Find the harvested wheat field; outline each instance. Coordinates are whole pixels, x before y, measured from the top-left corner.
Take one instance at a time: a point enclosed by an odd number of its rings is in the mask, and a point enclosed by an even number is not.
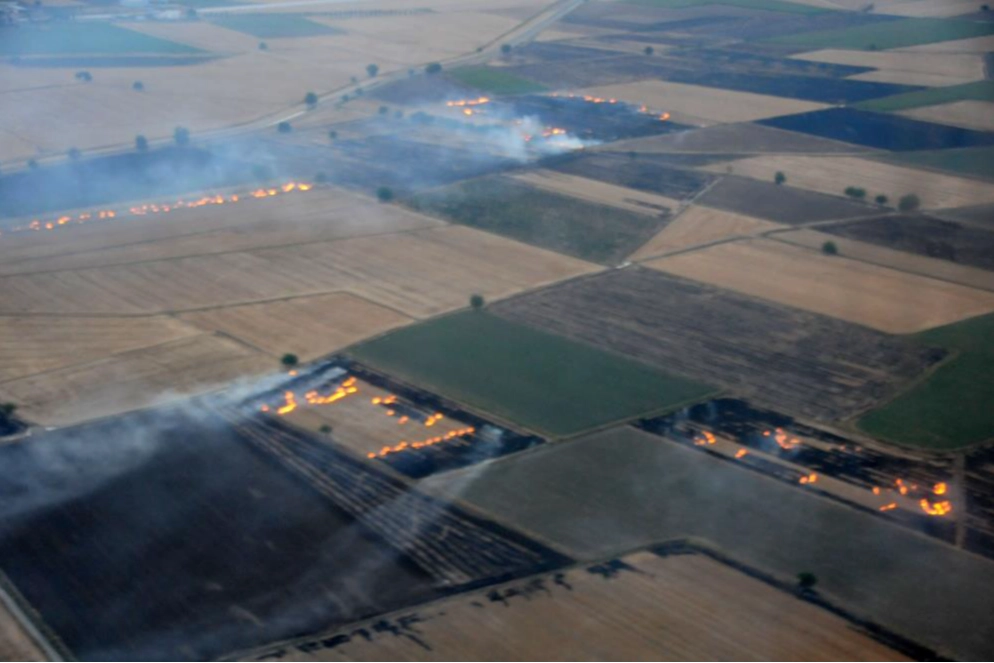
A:
[[[669,273],[896,334],[912,333],[994,311],[994,293],[940,281],[838,256],[827,256],[817,251],[770,240],[745,240],[649,261],[643,264]]]
[[[694,205],[692,205],[679,215],[632,256],[632,260],[644,260],[661,254],[738,237],[753,235],[786,227],[781,224],[736,213]]]
[[[451,434],[454,438],[441,444],[460,444],[460,436],[455,434],[468,428],[470,424],[435,413],[430,426],[423,421],[398,413],[389,401],[396,398],[407,412],[409,405],[392,393],[358,379],[353,384],[358,389],[355,393],[329,404],[302,405],[292,412],[284,416],[284,420],[296,426],[320,433],[322,426],[332,426],[334,444],[346,448],[363,458],[381,453],[385,447],[393,447],[403,442],[413,443],[422,442]]]
[[[275,197],[185,209],[175,209],[165,214],[111,219],[60,227],[50,233],[7,233],[0,240],[0,274],[21,274],[124,264],[210,254],[217,254],[395,232],[441,227],[443,222],[397,207],[378,205],[358,195],[338,189],[324,187]]]
[[[623,558],[516,581],[487,591],[471,592],[386,618],[388,623],[400,625],[399,632],[373,628],[373,623],[358,623],[341,632],[284,646],[277,651],[253,652],[264,660],[322,661],[451,660],[909,660],[872,639],[841,618],[700,553],[663,557],[652,552],[639,552]],[[369,637],[355,637],[358,629]]]
[[[0,660],[7,661],[44,661],[48,659],[36,644],[18,623],[4,604],[0,601]]]
[[[73,365],[90,363],[114,355],[170,342],[200,334],[200,330],[169,317],[163,316],[128,318],[86,317],[66,318],[34,317],[0,317],[0,383]]]
[[[791,56],[796,59],[835,64],[877,68],[879,71],[852,76],[857,80],[877,80],[914,85],[928,85],[946,86],[980,80],[985,77],[983,55],[968,53],[920,52],[912,51],[858,51],[838,49],[825,49]]]
[[[181,319],[204,330],[221,332],[263,352],[277,357],[288,352],[296,354],[305,362],[334,352],[361,340],[411,322],[410,317],[347,293],[333,293],[325,295],[308,296],[265,303],[226,307],[180,315]]]
[[[977,12],[980,8],[980,4],[974,0],[942,0],[938,3],[934,0],[890,0],[873,5],[869,5],[875,13],[918,18],[949,18]]]
[[[243,376],[261,375],[275,368],[275,361],[232,340],[205,334],[120,354],[85,364],[80,364],[0,384],[0,399],[17,403],[24,416],[43,425],[62,426],[120,413],[185,396],[214,389]]]
[[[893,249],[814,230],[803,229],[787,232],[773,234],[772,239],[820,251],[826,242],[833,242],[842,256],[863,262],[869,263],[980,289],[994,291],[994,272],[945,260]]]
[[[786,175],[788,185],[841,196],[846,188],[852,186],[865,189],[870,199],[882,193],[895,202],[902,196],[912,193],[920,196],[922,208],[947,208],[962,207],[994,202],[994,184],[914,169],[856,157],[828,157],[786,156],[763,156],[707,166],[703,169],[718,173],[726,172],[730,166],[735,174],[771,182],[778,170]]]
[[[965,100],[951,103],[925,107],[900,112],[899,114],[916,119],[984,131],[994,131],[994,103],[975,100]]]
[[[245,251],[72,270],[0,277],[0,313],[81,313],[126,314],[182,312],[302,296],[347,291],[415,317],[427,316],[465,306],[471,293],[480,293],[492,299],[599,269],[594,265],[464,227],[444,227],[436,229]]]
[[[700,118],[716,123],[740,122],[818,110],[828,107],[823,104],[743,92],[654,80],[645,80],[630,83],[602,86],[584,89],[579,93],[606,98],[614,98],[634,104],[646,104],[652,109]]]
[[[533,185],[546,190],[593,202],[612,206],[630,211],[656,215],[674,212],[680,208],[681,201],[649,192],[633,189],[583,177],[544,169],[539,169],[513,175],[514,179]]]
[[[925,44],[900,49],[901,52],[959,53],[974,53],[981,54],[994,51],[994,34],[985,36]]]

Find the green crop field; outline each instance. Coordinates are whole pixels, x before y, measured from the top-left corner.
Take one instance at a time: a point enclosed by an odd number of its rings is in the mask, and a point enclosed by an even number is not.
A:
[[[25,56],[42,55],[146,53],[201,53],[199,49],[144,34],[107,23],[93,22],[64,22],[66,23],[32,24],[0,27],[0,55],[8,56],[17,55]]]
[[[313,21],[299,14],[257,13],[240,13],[211,16],[210,21],[218,26],[262,38],[304,37],[341,34],[342,30]]]
[[[853,105],[858,109],[881,112],[891,112],[967,100],[974,100],[994,102],[994,81],[978,81],[969,83],[945,87],[933,88],[875,99]]]
[[[860,428],[871,435],[903,445],[940,450],[951,450],[994,439],[994,350],[994,313],[917,334],[915,338],[928,345],[946,348],[957,354],[937,369],[922,382],[884,406],[865,415],[858,423]]]
[[[630,360],[567,339],[512,323],[484,312],[469,311],[410,327],[358,346],[352,353],[357,359],[379,369],[463,403],[547,435],[568,436],[592,428],[697,401],[714,393],[714,389],[686,379],[672,376]]]
[[[855,27],[816,32],[806,32],[773,38],[765,41],[780,44],[802,46],[809,50],[836,48],[871,50],[897,48],[944,41],[963,39],[994,34],[994,23],[951,19],[909,18],[863,25]]]
[[[458,68],[449,73],[450,77],[462,84],[493,94],[504,94],[508,95],[533,93],[545,91],[546,87],[538,83],[504,71],[484,66]]]
[[[994,147],[980,147],[891,154],[885,159],[898,164],[930,168],[954,173],[994,179]]]
[[[819,13],[833,10],[798,4],[782,0],[625,0],[629,3],[662,8],[683,8],[717,4],[744,8],[795,13]]]
[[[405,202],[413,209],[589,261],[605,264],[616,264],[647,241],[666,224],[664,218],[624,210],[546,191],[508,178],[492,177],[468,181],[413,196]]]

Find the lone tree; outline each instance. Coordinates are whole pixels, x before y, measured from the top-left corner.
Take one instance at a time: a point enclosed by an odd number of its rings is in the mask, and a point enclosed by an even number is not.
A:
[[[370,78],[375,78],[379,71],[378,65],[371,63],[366,66],[366,72]]]
[[[827,241],[823,243],[821,249],[823,254],[827,255],[832,256],[838,255],[838,247],[833,241]]]
[[[190,142],[190,133],[188,129],[181,126],[175,128],[173,135],[176,145],[181,146],[187,146]]]
[[[5,402],[0,404],[0,417],[9,418],[13,416],[16,411],[18,407],[15,403]]]
[[[312,92],[307,92],[304,98],[304,101],[307,106],[312,109],[317,106],[318,102],[318,97],[316,93]]]
[[[774,177],[774,181],[777,185],[781,185],[785,183],[787,178],[785,174],[781,171],[777,171]]]
[[[858,187],[850,186],[844,190],[844,194],[852,198],[861,200],[865,198],[867,194],[866,190]]]
[[[501,46],[501,53],[505,56],[506,56],[510,54],[512,50],[512,46],[506,43]]]
[[[389,202],[394,199],[394,194],[393,190],[389,187],[385,186],[381,186],[376,190],[376,194],[377,198],[380,202],[385,203]]]
[[[472,294],[469,299],[469,303],[472,309],[476,311],[482,310],[485,305],[485,299],[482,295],[478,294]]]
[[[148,142],[147,138],[143,135],[137,135],[135,139],[135,146],[136,150],[140,152],[144,152],[148,150]]]
[[[333,141],[337,139],[338,135],[337,131],[335,130],[330,130],[328,133],[329,140]]]
[[[917,210],[921,204],[920,198],[915,194],[908,194],[899,198],[898,209],[903,212],[908,212]]]
[[[82,82],[91,82],[93,79],[92,74],[88,71],[83,70],[76,73],[75,76],[76,79]]]
[[[292,127],[289,121],[282,121],[277,124],[277,131],[282,134],[287,134],[292,132]]]
[[[651,46],[647,46],[644,48],[644,52],[646,56],[652,56],[654,53],[654,48]]]
[[[386,105],[381,105],[378,110],[379,114],[382,115],[387,115],[389,112],[389,107],[385,106]]]
[[[68,150],[67,155],[70,160],[76,161],[80,159],[81,155],[81,151],[75,147],[73,147]]]
[[[132,89],[136,91],[144,91],[145,87],[143,82],[139,80],[140,81],[135,81],[132,86]]]
[[[258,45],[258,50],[263,51],[267,51],[268,49],[268,45],[265,41],[261,41]]]
[[[442,65],[437,62],[433,62],[428,64],[425,68],[425,72],[430,75],[436,75],[442,72]]]
[[[297,355],[292,353],[285,353],[281,358],[281,363],[284,368],[288,369],[292,369],[299,365],[299,359]]]
[[[798,588],[804,591],[812,590],[818,582],[816,576],[810,572],[802,572],[797,574],[797,582]]]
[[[37,160],[32,158],[27,161],[27,165],[29,169],[33,170],[37,170],[39,167]]]
[[[875,197],[875,203],[881,206],[885,206],[888,203],[889,199],[886,195],[880,194]]]
[[[328,424],[322,424],[319,429],[319,432],[325,435],[330,435],[333,430],[332,426]]]

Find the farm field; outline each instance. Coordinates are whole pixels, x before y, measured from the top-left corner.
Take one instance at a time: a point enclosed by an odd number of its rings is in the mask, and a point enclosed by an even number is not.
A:
[[[690,537],[705,541],[737,559],[791,582],[800,568],[808,569],[819,578],[819,590],[839,605],[851,608],[866,618],[948,656],[986,660],[993,648],[987,634],[994,625],[990,591],[994,590],[994,563],[877,518],[875,514],[860,512],[703,453],[632,428],[617,428],[560,445],[552,445],[476,468],[433,477],[421,483],[435,493],[456,495],[483,511],[566,549],[577,558],[594,560],[675,537]],[[942,569],[942,573],[920,574],[921,567]]]
[[[937,86],[940,90],[944,87],[981,80],[985,75],[983,57],[975,54],[949,53],[930,53],[900,50],[892,51],[858,51],[839,49],[825,49],[793,55],[792,58],[808,61],[834,64],[873,67],[881,71],[855,75],[856,80],[878,80],[913,85]],[[867,110],[887,110],[880,105],[886,103],[880,100],[863,101],[858,106]],[[932,91],[909,92],[903,96],[927,95]]]
[[[526,94],[540,92],[548,89],[543,85],[498,69],[483,67],[466,67],[452,71],[448,75],[459,83],[486,92],[499,95]]]
[[[751,123],[720,125],[673,134],[635,139],[620,144],[641,153],[698,153],[719,155],[724,154],[790,153],[796,152],[833,154],[842,153],[866,153],[866,148],[845,143]]]
[[[487,313],[470,311],[410,327],[353,348],[350,353],[364,363],[463,403],[548,435],[567,436],[595,427],[696,401],[714,392],[712,388],[690,380],[673,376],[574,341],[525,327]]]
[[[308,296],[264,303],[228,307],[179,315],[180,319],[202,329],[222,333],[274,357],[279,357],[286,353],[296,354],[302,361],[310,361],[339,350],[360,340],[412,322],[410,317],[346,293],[334,293],[326,295]]]
[[[968,223],[935,218],[925,215],[905,215],[898,214],[855,222],[827,225],[820,229],[826,233],[887,247],[911,254],[933,257],[963,265],[994,271],[994,232]]]
[[[939,367],[924,380],[882,407],[866,414],[858,422],[858,426],[867,433],[903,445],[945,451],[989,441],[994,437],[994,412],[990,407],[994,394],[994,387],[989,377],[994,369],[994,347],[991,342],[994,325],[994,317],[988,315],[920,333],[916,338],[920,343],[947,348],[957,354],[949,361]]]
[[[915,119],[932,122],[939,122],[955,126],[982,131],[994,131],[994,104],[989,101],[974,101],[969,100],[931,106],[902,112],[902,115]]]
[[[940,3],[916,0],[910,2],[906,0],[892,0],[875,6],[874,10],[883,13],[911,17],[954,17],[977,12],[978,8],[975,0],[946,0]]]
[[[607,264],[618,262],[659,229],[666,221],[661,218],[617,208],[612,205],[595,203],[532,186],[516,179],[499,176],[462,182],[445,188],[432,190],[414,195],[403,202],[416,211],[436,216],[589,261]]]
[[[16,29],[6,26],[0,28],[0,56],[19,56],[105,53],[110,54],[133,53],[154,53],[181,54],[196,53],[197,49],[175,42],[159,39],[112,24],[100,22],[86,22],[43,25],[20,26]]]
[[[885,50],[948,41],[966,39],[994,34],[994,24],[955,19],[909,18],[843,29],[777,37],[769,40],[770,43],[800,46],[811,49],[837,48],[871,50]]]
[[[910,333],[958,321],[994,310],[994,293],[979,290],[851,260],[843,256],[827,256],[818,251],[769,240],[745,240],[713,246],[703,250],[649,261],[646,265],[681,277],[694,279],[751,296],[759,297],[895,334]]]
[[[834,108],[828,110],[761,120],[763,124],[775,127],[853,143],[864,146],[898,152],[952,148],[988,146],[994,144],[994,133],[981,132],[914,120],[899,116],[873,113],[850,108]]]
[[[514,179],[539,188],[596,203],[624,209],[628,211],[659,216],[664,216],[679,209],[681,201],[643,191],[615,185],[600,181],[545,169],[540,169],[512,175]]]
[[[752,235],[785,227],[783,225],[761,219],[696,205],[691,206],[681,213],[654,237],[647,242],[632,256],[632,260],[644,260],[661,254],[684,249],[690,247],[724,240],[740,236]]]
[[[340,34],[342,31],[295,14],[270,13],[253,14],[249,13],[235,13],[210,17],[211,22],[221,27],[265,39],[295,37],[310,37],[333,34]]]
[[[413,614],[418,641],[389,634],[375,635],[369,639],[351,637],[357,627],[369,629],[372,624],[358,624],[323,640],[337,643],[325,648],[315,641],[302,641],[273,652],[259,651],[256,660],[322,661],[335,660],[545,660],[551,657],[564,660],[660,659],[717,660],[750,657],[767,660],[905,660],[901,655],[852,628],[846,621],[701,554],[662,557],[652,552],[639,552],[617,559],[499,586],[488,592],[474,592],[422,606]],[[454,640],[452,633],[473,633],[472,640]],[[770,628],[755,629],[754,620],[770,624]],[[715,638],[713,629],[720,624],[723,638]]]
[[[920,167],[946,171],[971,176],[994,179],[994,147],[983,147],[948,150],[914,152],[891,155],[887,158],[896,163],[913,167]]]
[[[978,53],[982,54],[990,51],[994,45],[994,35],[976,37],[915,46],[903,50],[918,52],[947,53]]]
[[[631,154],[585,151],[581,154],[550,162],[548,167],[559,172],[598,180],[619,186],[655,193],[676,200],[685,200],[693,197],[715,180],[710,174],[675,167],[666,155],[637,155],[633,159]]]
[[[695,201],[703,205],[785,224],[798,224],[808,222],[864,217],[879,213],[876,208],[837,196],[831,196],[790,186],[789,181],[787,185],[776,185],[771,179],[765,182],[734,176],[725,176]]]
[[[37,645],[24,630],[5,606],[0,605],[0,659],[11,661],[43,661],[47,660],[44,654]]]
[[[648,365],[724,388],[770,408],[815,420],[830,421],[848,418],[893,395],[940,358],[941,354],[867,328],[671,276],[652,269],[633,267],[575,281],[498,303],[490,310],[503,318],[632,357]]]
[[[637,104],[645,104],[653,108],[704,120],[707,124],[751,121],[776,116],[807,112],[825,108],[825,104],[745,92],[656,80],[645,80],[629,83],[593,87],[580,90],[582,94],[605,98],[615,98]]]
[[[956,85],[951,85],[886,97],[861,103],[856,105],[860,109],[871,111],[884,112],[905,111],[963,101],[994,101],[994,81],[977,81]],[[939,57],[940,54],[923,53],[925,58]],[[909,54],[901,53],[903,57]]]
[[[624,0],[633,4],[663,8],[676,8],[704,6],[717,4],[750,9],[796,13],[814,13],[825,10],[824,3],[819,0],[802,0],[798,2],[783,0]]]
[[[156,345],[106,356],[87,363],[78,363],[0,384],[0,400],[19,403],[19,413],[30,420],[49,426],[64,426],[174,400],[182,396],[210,391],[243,377],[260,376],[273,371],[278,367],[275,360],[223,337],[202,334]]]
[[[703,168],[717,174],[730,170],[736,174],[772,183],[777,172],[783,172],[790,186],[841,196],[847,187],[854,186],[865,189],[868,201],[880,194],[885,194],[894,205],[902,196],[913,193],[920,198],[922,207],[928,209],[970,206],[994,202],[994,185],[975,180],[932,173],[865,158],[849,157],[776,155],[756,157],[709,165]]]
[[[832,228],[823,228],[822,231],[810,230],[799,230],[774,234],[772,239],[820,251],[827,241],[835,244],[840,255],[855,260],[980,289],[994,291],[994,272],[955,263],[949,260],[892,249],[886,246],[848,239],[829,233]],[[853,228],[849,226],[850,233],[858,235],[859,231],[852,232]],[[872,225],[874,220],[864,222]]]

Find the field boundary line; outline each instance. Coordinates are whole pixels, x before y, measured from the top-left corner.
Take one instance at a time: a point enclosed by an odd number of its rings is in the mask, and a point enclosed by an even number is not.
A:
[[[42,617],[21,593],[0,568],[0,602],[11,614],[14,619],[32,641],[50,661],[74,661],[75,657],[54,630],[49,627]]]

